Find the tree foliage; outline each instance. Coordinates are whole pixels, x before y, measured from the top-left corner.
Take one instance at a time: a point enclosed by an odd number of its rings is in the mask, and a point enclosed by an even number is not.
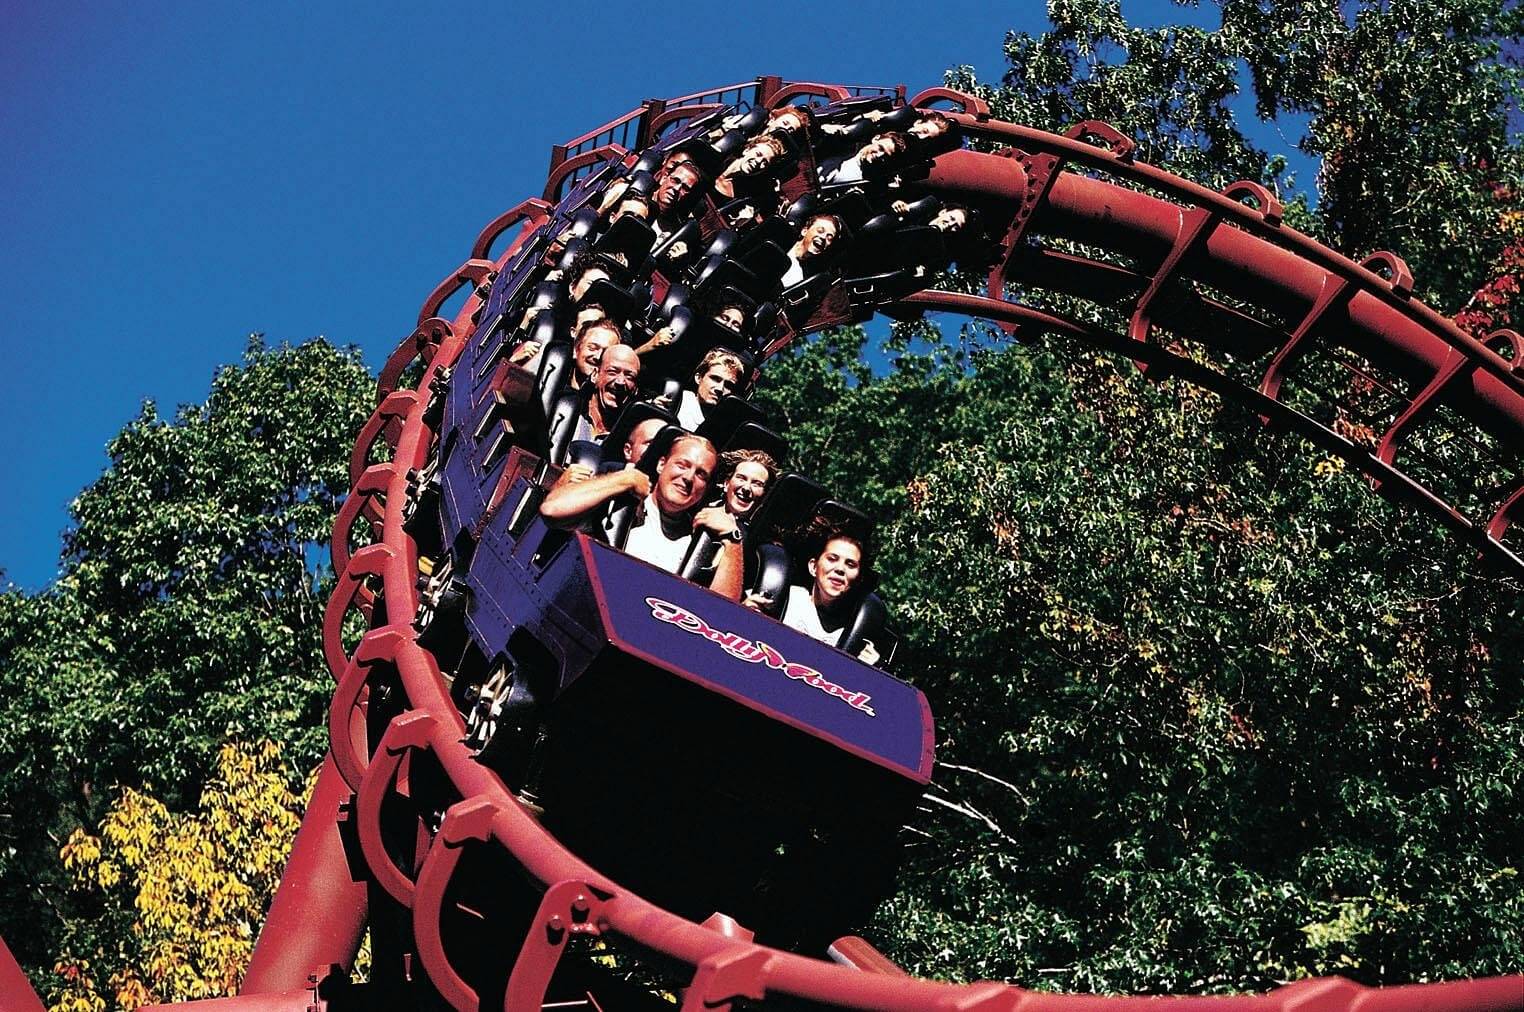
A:
[[[94,835],[78,827],[61,850],[61,859],[89,913],[72,923],[54,970],[57,982],[50,1001],[50,1012],[104,1012],[108,1007],[130,1012],[146,1004],[234,995],[248,963],[258,926],[278,884],[306,802],[291,790],[279,747],[265,741],[257,745],[227,744],[218,751],[215,769],[192,813],[174,813],[161,801],[139,790],[123,788]]]
[[[73,526],[66,535],[60,580],[43,594],[0,593],[0,832],[1,932],[32,965],[50,964],[57,934],[72,915],[57,857],[60,844],[78,826],[95,827],[115,786],[147,789],[175,812],[194,804],[221,744],[230,737],[282,741],[294,768],[307,769],[325,745],[321,718],[330,687],[319,649],[323,601],[331,581],[320,550],[347,485],[346,455],[372,404],[373,382],[355,352],[338,351],[322,341],[271,348],[254,339],[241,364],[218,371],[207,400],[162,419],[152,403],[108,445],[109,467],[72,505]]]

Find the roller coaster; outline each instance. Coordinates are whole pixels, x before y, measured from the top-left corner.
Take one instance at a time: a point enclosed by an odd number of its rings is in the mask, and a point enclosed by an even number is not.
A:
[[[787,467],[788,446],[745,395],[772,357],[802,335],[841,324],[944,312],[986,319],[1008,333],[1056,332],[1213,391],[1342,459],[1384,497],[1425,512],[1493,567],[1524,576],[1516,522],[1524,511],[1524,337],[1504,330],[1478,341],[1413,296],[1413,278],[1399,256],[1382,250],[1356,263],[1288,227],[1273,193],[1248,180],[1215,192],[1135,159],[1133,143],[1104,122],[1083,122],[1060,135],[995,120],[981,99],[944,88],[864,87],[764,78],[643,105],[553,150],[545,189],[487,224],[464,262],[424,300],[415,328],[381,369],[377,408],[359,435],[331,547],[338,579],[324,618],[324,653],[336,685],[329,714],[330,750],[239,995],[210,1004],[268,1012],[332,1007],[577,1008],[1126,1009],[1524,1010],[1524,976],[1372,989],[1338,978],[1306,980],[1258,996],[1137,998],[1042,994],[999,982],[956,986],[911,978],[853,932],[893,884],[898,829],[931,779],[936,742],[926,697],[902,678],[891,604],[848,575],[828,632],[802,622],[816,568],[795,534],[824,519],[867,555],[873,524],[845,498]],[[766,479],[704,520],[727,451],[765,453]],[[1360,419],[1314,382],[1318,359],[1351,371],[1370,393]],[[674,514],[689,520],[669,561],[636,552],[632,532]],[[42,1008],[0,946],[0,992],[9,1008]],[[983,281],[983,295],[937,287],[951,266]],[[1103,312],[1065,315],[1034,304],[1044,292]],[[349,970],[367,931],[372,959],[368,982],[350,983]],[[1417,432],[1464,441],[1475,453],[1445,456]],[[603,320],[636,355],[588,339]],[[673,728],[704,726],[703,754]],[[686,447],[697,470],[674,472]]]

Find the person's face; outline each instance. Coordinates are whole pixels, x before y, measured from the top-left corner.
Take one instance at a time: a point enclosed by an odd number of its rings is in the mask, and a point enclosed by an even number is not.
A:
[[[688,440],[676,444],[676,449],[659,462],[657,480],[653,495],[659,508],[668,513],[682,512],[691,508],[701,501],[706,492],[717,461],[714,452],[702,443],[694,440]]]
[[[750,513],[765,493],[769,478],[767,468],[760,463],[753,461],[742,461],[736,468],[724,488],[726,508],[734,516],[741,517]]]
[[[888,137],[880,136],[875,138],[861,148],[857,156],[860,162],[866,164],[872,164],[890,156],[894,153],[894,143]]]
[[[595,327],[585,332],[575,351],[574,360],[577,371],[585,380],[594,378],[599,369],[605,352],[617,342],[616,336],[610,328],[602,327]]]
[[[766,168],[773,161],[776,156],[774,149],[766,144],[755,142],[744,149],[738,161],[743,172],[750,174],[759,172]]]
[[[820,256],[830,248],[837,236],[837,227],[833,219],[821,217],[809,222],[801,234],[801,238],[805,254],[809,256]]]
[[[617,206],[611,221],[616,222],[627,215],[632,216],[642,221],[647,221],[650,216],[650,208],[645,200],[629,199],[623,201]]]
[[[701,403],[707,406],[713,406],[726,396],[734,392],[739,379],[737,371],[733,368],[722,363],[712,365],[700,376],[696,385],[696,395]]]
[[[781,133],[791,133],[799,131],[804,127],[805,121],[804,115],[796,110],[789,109],[781,112],[770,121],[769,129]]]
[[[907,131],[910,135],[922,140],[931,139],[947,131],[950,127],[949,121],[933,118],[915,120]]]
[[[674,166],[666,173],[654,192],[652,199],[657,208],[664,214],[678,204],[694,190],[698,183],[698,175],[691,165],[679,164]]]
[[[633,350],[623,345],[617,345],[604,352],[596,374],[595,385],[600,404],[606,419],[610,412],[618,410],[633,397],[640,368],[639,358]]]
[[[607,271],[599,267],[590,267],[570,286],[569,293],[574,302],[580,301],[594,282],[598,280],[608,280],[610,276]]]
[[[738,306],[725,306],[713,318],[715,322],[733,331],[739,333],[745,325],[745,312]]]
[[[573,323],[573,332],[580,332],[585,325],[595,321],[607,319],[607,313],[603,306],[596,304],[590,304],[577,309]]]
[[[967,213],[961,209],[948,209],[944,208],[929,222],[930,226],[944,232],[955,232],[960,231],[967,225]]]
[[[664,423],[659,419],[649,419],[640,423],[633,428],[623,448],[624,458],[628,464],[636,464],[642,459],[651,442],[662,428]]]
[[[831,603],[838,600],[849,591],[858,578],[861,564],[861,551],[855,543],[843,538],[836,538],[828,542],[819,556],[809,562],[809,570],[814,580],[814,596],[819,603]]]

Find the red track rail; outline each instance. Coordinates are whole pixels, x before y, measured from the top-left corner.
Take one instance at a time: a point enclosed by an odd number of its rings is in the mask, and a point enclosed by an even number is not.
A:
[[[467,345],[482,288],[449,323],[433,317],[448,295],[500,268],[546,214],[545,205],[530,201],[489,225],[467,261],[426,300],[418,325],[383,371],[380,402],[351,459],[354,488],[336,522],[332,548],[340,577],[325,617],[325,655],[338,684],[330,714],[332,756],[244,983],[249,1006],[295,1007],[310,986],[308,968],[351,962],[364,910],[342,857],[340,822],[350,824],[371,891],[406,912],[427,984],[455,1009],[476,1009],[481,1000],[458,971],[441,936],[441,912],[461,859],[471,848],[495,848],[545,891],[534,921],[511,961],[503,1007],[536,1010],[569,940],[578,935],[622,941],[690,970],[683,1009],[725,1009],[735,1000],[787,996],[852,1009],[1023,1009],[1059,1012],[1150,1010],[1299,1009],[1474,1012],[1524,1009],[1524,977],[1369,990],[1339,978],[1305,981],[1260,996],[1123,998],[1041,994],[998,983],[957,986],[904,978],[868,955],[843,966],[758,946],[720,922],[701,925],[684,920],[623,889],[560,845],[463,744],[464,728],[435,658],[416,640],[418,550],[401,525],[410,469],[423,467],[433,435],[423,420],[427,390]],[[1520,497],[1514,492],[1486,522],[1467,517],[1396,467],[1393,454],[1407,433],[1440,404],[1510,448],[1524,447],[1524,389],[1516,336],[1510,363],[1410,297],[1411,281],[1395,256],[1380,255],[1395,276],[1388,280],[1281,226],[1273,199],[1249,186],[1217,194],[1130,160],[1126,143],[1111,135],[1111,150],[989,119],[976,100],[935,88],[911,101],[958,103],[958,118],[971,132],[1020,144],[1023,150],[1002,155],[956,153],[939,160],[930,185],[1003,204],[1009,212],[1005,258],[992,274],[990,299],[928,290],[904,300],[905,307],[946,310],[1071,334],[1223,392],[1331,447],[1382,484],[1437,514],[1498,563],[1519,566],[1519,557],[1499,543]],[[1409,380],[1416,389],[1375,454],[1345,439],[1279,397],[1288,362],[1333,336]],[[1119,270],[1131,307],[1127,334],[1113,333],[1010,301],[1006,290],[1027,235],[1040,231],[1121,249],[1147,270]],[[1256,349],[1231,348],[1240,359],[1264,359],[1257,387],[1155,340],[1156,297],[1170,282],[1191,277],[1297,322]],[[397,867],[382,842],[383,807],[403,801],[399,782],[429,756],[460,798],[422,841],[415,867]],[[377,743],[365,740],[364,708],[383,671],[394,676],[407,702]],[[369,614],[380,593],[388,619],[349,650],[341,640],[345,619],[354,609]],[[1057,287],[1118,271],[1116,266],[1069,256],[1049,279]],[[846,95],[841,86],[791,86],[764,78],[757,97],[773,105],[800,94]],[[1183,205],[1070,171],[1059,163],[1097,169],[1166,194]],[[711,92],[622,116],[613,126],[654,118],[678,103],[707,109]],[[519,239],[492,265],[481,259],[494,237],[521,220]],[[398,376],[420,357],[427,364],[417,390],[397,389]],[[355,523],[364,515],[378,537],[351,553]],[[613,142],[607,126],[576,140],[590,152]],[[392,450],[388,462],[368,463],[380,441]],[[1254,210],[1233,199],[1240,191],[1260,199]],[[1083,132],[1107,138],[1108,127],[1089,123]],[[353,797],[336,816],[333,798]],[[1228,311],[1213,295],[1200,305]]]

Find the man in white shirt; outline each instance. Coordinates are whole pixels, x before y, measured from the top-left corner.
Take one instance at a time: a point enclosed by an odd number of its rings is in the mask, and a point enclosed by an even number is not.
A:
[[[820,167],[821,182],[827,185],[857,183],[873,179],[883,179],[890,176],[894,162],[907,152],[908,144],[904,135],[892,132],[877,135],[855,153],[835,164],[827,163]]]
[[[736,392],[744,375],[745,367],[741,358],[729,350],[717,347],[712,349],[703,356],[693,374],[693,390],[684,389],[675,410],[680,425],[690,431],[696,430],[706,419],[709,411],[727,396]]]
[[[680,567],[696,532],[706,530],[723,543],[710,583],[710,589],[732,600],[740,599],[744,570],[741,535],[734,518],[721,506],[695,510],[706,495],[719,459],[713,443],[702,437],[686,434],[675,440],[665,456],[658,462],[655,483],[639,468],[630,468],[551,488],[539,511],[553,525],[571,525],[614,503],[620,496],[633,495],[640,500],[637,517],[622,547],[628,553],[674,574]]]

